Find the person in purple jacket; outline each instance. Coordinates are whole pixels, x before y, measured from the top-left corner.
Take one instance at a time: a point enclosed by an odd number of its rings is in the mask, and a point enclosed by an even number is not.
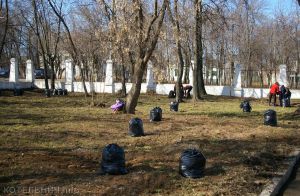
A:
[[[111,106],[112,111],[113,109],[114,114],[115,112],[123,110],[125,104],[124,101],[120,100],[122,99],[117,99],[115,104]]]

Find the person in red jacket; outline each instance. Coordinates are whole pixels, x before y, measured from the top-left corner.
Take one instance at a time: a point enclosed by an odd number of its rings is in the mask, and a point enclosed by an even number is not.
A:
[[[279,94],[279,84],[280,83],[276,82],[271,86],[269,94],[269,105],[271,105],[271,101],[273,97],[274,102],[273,100],[273,105],[276,106],[276,94]]]

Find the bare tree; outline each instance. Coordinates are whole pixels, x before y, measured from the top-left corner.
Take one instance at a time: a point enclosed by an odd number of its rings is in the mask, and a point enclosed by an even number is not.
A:
[[[138,49],[137,49],[135,57],[134,70],[132,77],[133,77],[133,82],[132,87],[127,96],[126,109],[126,113],[135,113],[135,108],[137,104],[141,89],[141,86],[143,75],[147,66],[147,64],[155,48],[157,43],[164,18],[166,8],[168,1],[164,0],[160,10],[158,12],[157,6],[154,7],[156,8],[155,12],[149,20],[148,24],[145,28],[145,14],[142,2],[139,0],[133,0],[133,4],[135,17],[134,23],[136,28],[135,35],[136,40]],[[155,5],[157,5],[157,1],[155,1]],[[157,22],[156,27],[154,26]]]
[[[68,38],[71,44],[73,51],[72,56],[75,63],[75,64],[79,64],[79,62],[78,58],[79,54],[78,55],[77,49],[74,43],[68,26],[65,20],[62,15],[58,10],[56,4],[50,0],[48,0],[48,2],[55,14],[60,20],[63,24],[67,33]],[[88,94],[85,82],[85,79],[83,71],[81,67],[80,66],[80,71],[82,82],[84,88],[85,96],[89,95]]]

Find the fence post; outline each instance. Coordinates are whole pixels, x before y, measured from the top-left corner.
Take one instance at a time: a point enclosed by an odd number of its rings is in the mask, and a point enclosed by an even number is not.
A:
[[[66,88],[69,92],[73,92],[74,91],[73,80],[74,82],[74,77],[73,64],[71,59],[67,59],[65,62],[66,73],[65,82],[65,90]]]
[[[75,65],[75,79],[77,80],[81,77],[80,74],[80,66],[79,65]]]
[[[242,87],[241,80],[241,65],[239,64],[235,64],[234,75],[233,87],[236,88],[240,89]]]
[[[13,58],[11,58],[10,63],[11,61],[10,68],[9,82],[18,82],[18,75],[19,77],[18,68],[18,64],[17,59]]]
[[[113,77],[113,61],[110,59],[106,61],[106,65],[105,82],[105,92],[108,93],[115,93],[115,87]]]
[[[192,85],[193,85],[193,74],[194,66],[194,62],[192,59],[189,69],[189,84]]]
[[[147,65],[147,73],[146,77],[147,91],[151,90],[155,90],[154,74],[153,73],[153,65],[151,61],[149,61]]]
[[[278,81],[280,85],[288,86],[287,73],[287,66],[284,64],[280,65],[279,66],[279,73],[277,81]]]
[[[242,66],[239,64],[235,64],[234,71],[234,77],[232,87],[233,87],[232,90],[232,95],[234,96],[243,97],[244,95],[244,93],[242,87],[242,80],[241,76],[242,72]]]

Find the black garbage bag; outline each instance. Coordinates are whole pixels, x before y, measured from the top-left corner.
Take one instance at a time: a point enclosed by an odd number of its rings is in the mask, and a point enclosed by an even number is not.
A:
[[[162,109],[160,107],[156,107],[151,110],[150,111],[150,119],[151,123],[153,121],[161,121],[162,119]]]
[[[68,95],[68,93],[67,89],[63,89],[63,94],[64,96]]]
[[[137,118],[132,118],[129,122],[129,135],[133,137],[145,136],[144,135],[143,123],[141,119]]]
[[[277,126],[277,118],[276,111],[270,109],[264,112],[264,125],[275,126]]]
[[[122,148],[116,144],[109,144],[103,149],[102,153],[101,170],[101,174],[124,175],[123,174],[129,173],[128,172],[125,167],[125,154],[123,148]]]
[[[45,89],[45,95],[46,97],[50,97],[51,95],[51,90],[49,89]]]
[[[178,102],[171,102],[170,105],[170,111],[176,111],[177,113],[179,104]]]
[[[206,163],[206,159],[202,153],[195,149],[187,149],[181,154],[179,166],[179,172],[182,176],[192,178],[198,178],[203,177]]]
[[[251,112],[252,108],[249,101],[248,100],[244,100],[242,103],[241,101],[240,108],[243,109],[243,112]]]
[[[22,96],[24,92],[23,89],[14,89],[14,93],[13,91],[14,96]]]
[[[175,98],[176,96],[176,95],[175,91],[171,90],[169,93],[168,98]]]
[[[57,89],[57,94],[60,96],[64,95],[63,94],[63,89]]]
[[[58,90],[57,89],[53,89],[52,94],[53,95],[58,95]]]

